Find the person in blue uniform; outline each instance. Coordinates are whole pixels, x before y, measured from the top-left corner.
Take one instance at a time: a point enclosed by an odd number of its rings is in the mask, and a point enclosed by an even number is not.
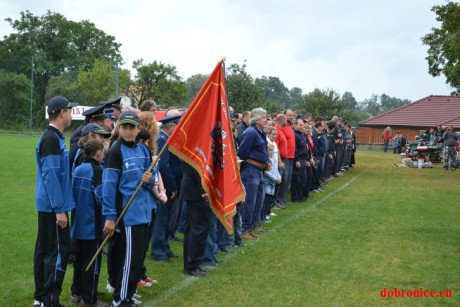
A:
[[[136,112],[126,111],[121,114],[117,127],[120,137],[112,146],[106,156],[102,180],[103,214],[106,219],[104,229],[105,235],[112,235],[115,229],[115,222],[142,180],[142,185],[133,201],[120,222],[120,234],[123,258],[123,265],[120,269],[113,296],[112,306],[132,306],[135,292],[142,273],[142,266],[145,253],[145,241],[148,234],[148,228],[151,221],[151,215],[153,196],[152,190],[155,184],[154,177],[149,170],[151,162],[151,154],[146,146],[136,143],[136,138],[140,130],[140,122]]]
[[[72,301],[76,303],[80,302],[81,306],[108,306],[108,304],[97,300],[97,289],[101,264],[101,255],[98,256],[95,262],[87,272],[85,269],[100,246],[102,239],[102,168],[100,164],[104,156],[104,147],[103,143],[97,140],[91,139],[84,145],[84,162],[74,169],[73,175],[72,186],[76,207],[72,210],[71,221],[71,237],[75,242],[75,258],[73,262],[74,272],[72,287]]]
[[[293,173],[291,185],[291,202],[300,202],[306,199],[305,195],[307,191],[305,185],[307,181],[307,164],[308,157],[306,140],[304,134],[304,122],[302,118],[298,118],[294,120],[295,150]]]
[[[268,162],[268,155],[266,135],[264,129],[267,121],[266,116],[266,111],[261,108],[257,108],[251,111],[250,120],[250,127],[244,133],[237,154],[238,158],[243,161],[240,168],[241,178],[246,191],[246,198],[242,208],[242,224],[243,232],[241,237],[247,240],[254,240],[257,236],[253,231],[258,229],[254,229],[259,224],[260,218],[260,213],[262,209],[264,195],[263,174],[264,170],[269,170],[270,166]]]
[[[72,119],[71,108],[76,105],[69,103],[67,99],[61,96],[55,96],[49,100],[48,105],[49,125],[41,137],[36,148],[37,173],[36,178],[36,209],[38,213],[38,230],[34,255],[34,277],[35,283],[34,306],[61,306],[59,301],[70,249],[70,233],[68,225],[68,214],[75,206],[71,185],[69,155],[63,133],[64,129],[69,127]]]
[[[180,186],[182,179],[182,167],[180,159],[166,148],[160,158],[158,166],[163,182],[168,202],[157,207],[155,220],[151,242],[151,259],[158,261],[166,261],[171,258],[177,258],[171,250],[168,240],[170,236],[170,221],[177,218],[177,212],[173,213],[174,206],[178,205]],[[160,121],[162,125],[157,141],[157,147],[160,152],[165,145],[167,141],[180,119],[181,115],[168,115]]]
[[[85,161],[84,147],[89,140],[96,140],[104,144],[105,144],[105,149],[108,148],[108,139],[111,134],[103,129],[98,125],[94,123],[88,123],[82,130],[81,137],[78,143],[78,148],[75,154],[74,159],[72,162],[72,175],[74,170],[74,169]],[[104,154],[105,152],[108,150],[104,150]]]
[[[107,131],[111,131],[111,127],[109,127],[109,120],[108,122],[109,116],[105,112],[105,105],[99,105],[101,106],[94,107],[82,113],[85,117],[85,122],[80,126],[74,130],[70,139],[70,166],[71,168],[75,158],[76,154],[78,150],[78,142],[82,136],[82,131],[84,127],[90,123],[94,123],[98,125]]]
[[[206,245],[206,241],[209,233],[212,213],[207,197],[201,185],[201,178],[198,172],[188,164],[183,162],[183,174],[181,190],[182,196],[187,203],[186,210],[186,225],[184,235],[183,251],[184,263],[184,274],[199,277],[203,277],[207,275],[207,271],[202,268],[201,265]]]

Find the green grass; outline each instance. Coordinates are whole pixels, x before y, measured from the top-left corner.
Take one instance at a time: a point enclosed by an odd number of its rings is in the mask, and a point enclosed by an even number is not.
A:
[[[234,253],[219,257],[226,261],[212,270],[207,278],[199,279],[182,275],[182,256],[168,263],[146,260],[149,275],[159,280],[159,284],[139,290],[145,305],[176,306],[301,306],[438,305],[442,304],[456,306],[460,305],[460,206],[459,187],[460,171],[444,171],[438,163],[434,169],[417,169],[397,168],[392,165],[400,161],[396,155],[373,152],[357,152],[357,167],[326,185],[324,193],[314,194],[306,203],[290,205],[286,210],[275,211],[279,215],[266,227],[271,230],[243,248],[234,249]],[[33,299],[33,254],[36,231],[34,150],[38,137],[0,136],[0,209],[1,219],[0,264],[0,306],[29,306]],[[382,288],[409,290],[421,289],[452,290],[453,298],[380,298]],[[70,307],[70,286],[73,270],[69,266],[63,289],[62,302]],[[104,290],[107,272],[103,269],[99,289]],[[173,251],[181,256],[181,244],[172,243]],[[111,297],[106,294],[101,299],[109,303]]]

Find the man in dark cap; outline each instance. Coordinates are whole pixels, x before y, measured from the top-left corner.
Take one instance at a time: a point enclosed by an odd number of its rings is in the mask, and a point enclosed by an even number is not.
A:
[[[121,101],[122,97],[115,98],[117,99],[107,101],[102,104],[104,104],[106,109],[108,108],[113,108],[112,115],[115,119],[115,121],[119,119],[121,112],[122,108],[121,105]],[[106,111],[106,113],[108,113],[107,110]]]
[[[87,110],[82,114],[85,116],[85,120],[84,124],[78,127],[72,134],[70,141],[70,154],[69,152],[70,167],[73,164],[78,147],[78,142],[81,137],[82,130],[86,125],[90,123],[94,123],[98,125],[107,131],[111,131],[110,122],[108,121],[109,117],[105,112],[105,105],[103,104]]]
[[[165,261],[171,258],[177,258],[172,252],[169,245],[168,240],[170,236],[170,223],[177,220],[178,214],[178,196],[182,179],[182,167],[180,159],[166,148],[163,153],[159,161],[159,170],[163,180],[164,187],[168,198],[168,202],[157,207],[156,212],[156,217],[153,231],[151,249],[151,259],[159,261]],[[181,114],[176,108],[168,111],[166,117],[161,120],[162,126],[157,140],[158,150],[161,151],[166,144],[169,137],[180,120]]]
[[[36,149],[37,172],[36,187],[36,209],[38,213],[38,231],[34,257],[34,277],[35,283],[34,306],[62,306],[59,301],[68,260],[70,248],[70,231],[68,225],[68,214],[75,206],[71,185],[68,153],[63,132],[65,128],[69,127],[72,119],[71,108],[77,105],[69,103],[63,96],[57,96],[50,99],[47,110],[50,124],[39,140]]]

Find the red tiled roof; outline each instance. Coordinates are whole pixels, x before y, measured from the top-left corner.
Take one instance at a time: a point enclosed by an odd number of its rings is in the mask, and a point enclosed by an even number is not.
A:
[[[452,124],[455,128],[460,128],[460,96],[450,96],[432,95],[401,107],[360,122],[359,125],[364,126],[394,126],[419,127],[424,128],[435,127],[438,125],[448,125]]]

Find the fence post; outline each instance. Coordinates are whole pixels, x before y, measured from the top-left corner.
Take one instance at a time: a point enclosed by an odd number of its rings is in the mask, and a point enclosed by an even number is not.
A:
[[[119,77],[118,66],[119,64],[117,59],[116,64],[116,96],[114,97],[119,97]]]
[[[32,135],[32,121],[33,103],[33,90],[34,66],[34,58],[32,55],[31,64],[31,72],[30,91],[30,105],[29,124],[29,135]]]

